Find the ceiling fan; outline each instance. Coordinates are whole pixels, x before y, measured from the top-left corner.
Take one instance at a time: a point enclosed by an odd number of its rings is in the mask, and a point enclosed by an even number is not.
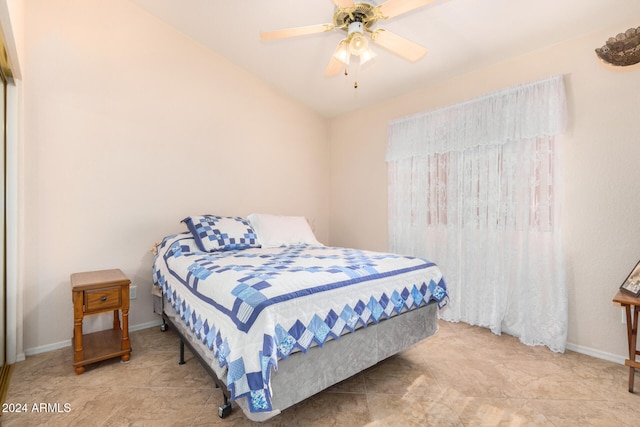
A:
[[[346,37],[339,42],[324,72],[325,76],[337,75],[349,62],[352,55],[358,57],[361,65],[376,55],[370,48],[365,33],[372,42],[411,62],[417,61],[426,54],[426,48],[387,30],[374,28],[378,21],[389,19],[430,4],[437,0],[388,0],[377,6],[374,1],[364,0],[332,0],[336,7],[333,17],[333,23],[329,23],[284,29],[259,33],[263,41],[300,36],[332,31],[338,29],[347,32]]]

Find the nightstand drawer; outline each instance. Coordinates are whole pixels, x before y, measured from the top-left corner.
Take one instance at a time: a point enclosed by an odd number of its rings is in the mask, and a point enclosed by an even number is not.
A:
[[[106,288],[84,291],[85,305],[85,312],[100,311],[120,308],[121,304],[121,288],[119,285],[118,287]]]

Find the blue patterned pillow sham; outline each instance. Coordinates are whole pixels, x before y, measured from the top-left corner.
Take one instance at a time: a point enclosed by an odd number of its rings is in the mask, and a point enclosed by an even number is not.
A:
[[[182,220],[187,226],[189,230],[192,234],[200,250],[208,252],[245,249],[255,247],[260,247],[255,231],[247,220],[239,217],[225,217],[210,215],[202,215],[198,216],[191,216]]]

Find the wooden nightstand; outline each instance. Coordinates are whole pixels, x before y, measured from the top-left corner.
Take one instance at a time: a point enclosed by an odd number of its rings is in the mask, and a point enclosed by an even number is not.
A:
[[[640,351],[637,350],[638,321],[638,317],[640,314],[640,298],[624,292],[621,290],[613,297],[613,302],[621,305],[625,308],[626,316],[626,321],[628,341],[628,348],[629,358],[625,361],[625,365],[629,367],[629,384],[628,389],[632,394],[634,391],[634,382],[635,370],[640,368],[640,361],[636,360],[636,356],[640,355]]]
[[[72,344],[74,349],[74,366],[76,374],[82,374],[85,370],[84,365],[120,356],[123,362],[129,361],[131,352],[128,329],[129,293],[130,281],[121,270],[116,269],[76,273],[70,275],[74,310],[74,331]],[[84,316],[113,310],[113,329],[83,335],[82,325]],[[120,322],[119,310],[122,315],[122,328]]]

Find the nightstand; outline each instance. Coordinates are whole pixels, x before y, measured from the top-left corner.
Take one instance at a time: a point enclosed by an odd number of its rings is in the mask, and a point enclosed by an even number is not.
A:
[[[130,279],[119,269],[75,273],[70,275],[74,315],[74,330],[72,343],[74,351],[74,366],[76,374],[83,374],[85,365],[120,356],[123,362],[129,361],[131,349],[128,332],[129,291]],[[109,311],[113,311],[113,329],[106,330],[87,334],[83,334],[83,320],[85,316]],[[120,321],[120,311],[122,318],[122,328]]]
[[[640,368],[640,361],[636,360],[636,356],[640,355],[640,351],[637,350],[638,321],[638,317],[640,314],[640,298],[624,292],[621,290],[613,297],[613,302],[621,305],[625,308],[628,343],[628,348],[629,358],[625,361],[625,365],[629,367],[629,384],[628,389],[632,394],[634,391],[634,382],[635,370]]]

